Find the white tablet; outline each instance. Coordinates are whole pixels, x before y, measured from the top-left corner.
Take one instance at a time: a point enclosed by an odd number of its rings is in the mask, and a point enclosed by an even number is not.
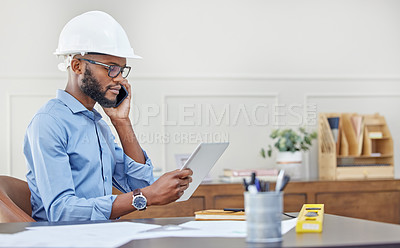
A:
[[[189,185],[189,187],[185,190],[183,195],[176,201],[184,201],[188,200],[209,172],[226,149],[229,144],[228,142],[224,143],[203,143],[199,144],[195,150],[191,155],[184,165],[182,166],[181,170],[185,168],[190,168],[193,172],[192,181]]]

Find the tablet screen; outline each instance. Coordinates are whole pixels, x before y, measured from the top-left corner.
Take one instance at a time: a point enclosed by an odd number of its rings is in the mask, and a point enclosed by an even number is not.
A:
[[[229,144],[228,142],[224,143],[203,143],[199,144],[195,150],[191,155],[184,165],[182,166],[181,170],[185,168],[189,168],[193,171],[192,180],[188,187],[184,192],[184,193],[176,202],[188,200],[209,172],[226,149]]]

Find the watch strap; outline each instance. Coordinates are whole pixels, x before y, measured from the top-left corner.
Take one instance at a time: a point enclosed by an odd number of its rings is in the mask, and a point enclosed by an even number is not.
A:
[[[141,195],[142,193],[140,189],[139,188],[134,190],[133,191],[133,197],[137,195]]]

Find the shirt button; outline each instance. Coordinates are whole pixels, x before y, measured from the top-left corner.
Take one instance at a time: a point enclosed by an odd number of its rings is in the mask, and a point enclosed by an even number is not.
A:
[[[107,181],[107,175],[104,179],[104,181]]]

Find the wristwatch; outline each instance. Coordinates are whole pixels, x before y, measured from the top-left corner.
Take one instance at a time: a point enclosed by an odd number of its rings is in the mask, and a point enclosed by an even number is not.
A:
[[[147,200],[146,198],[142,193],[140,189],[136,189],[133,191],[133,195],[132,206],[135,207],[138,211],[145,210],[147,207]]]

